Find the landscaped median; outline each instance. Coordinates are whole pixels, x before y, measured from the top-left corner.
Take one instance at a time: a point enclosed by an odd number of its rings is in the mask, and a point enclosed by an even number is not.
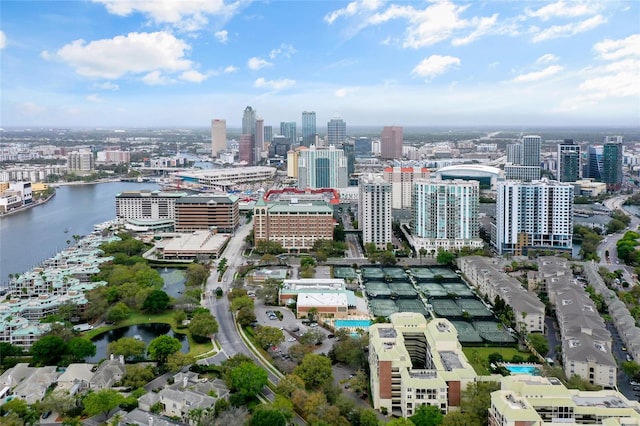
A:
[[[90,340],[103,333],[116,329],[128,326],[158,323],[170,325],[173,332],[186,335],[189,342],[189,354],[195,357],[207,353],[212,353],[214,349],[210,340],[205,343],[198,343],[192,338],[191,334],[187,328],[182,329],[177,327],[177,323],[173,317],[173,312],[164,312],[166,313],[156,314],[133,313],[126,319],[121,321],[114,325],[107,325],[87,331],[81,335]]]

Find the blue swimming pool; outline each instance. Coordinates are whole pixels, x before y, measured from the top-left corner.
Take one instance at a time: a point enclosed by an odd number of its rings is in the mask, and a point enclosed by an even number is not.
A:
[[[367,329],[371,324],[370,320],[344,320],[337,319],[334,323],[335,329],[346,328],[360,328]]]
[[[529,365],[505,364],[504,367],[512,374],[518,374],[536,376],[540,376],[540,371],[537,366]]]

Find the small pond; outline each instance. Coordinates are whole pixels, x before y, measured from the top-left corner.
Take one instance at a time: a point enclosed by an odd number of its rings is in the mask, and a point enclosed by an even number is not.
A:
[[[92,340],[96,347],[96,356],[87,358],[85,361],[89,363],[96,363],[108,357],[107,350],[108,344],[123,337],[131,337],[138,338],[145,342],[147,346],[155,338],[161,335],[167,334],[178,339],[182,345],[181,352],[186,353],[189,351],[189,343],[186,335],[174,333],[171,329],[170,325],[159,323],[153,323],[151,324],[142,324],[118,328],[99,335]]]
[[[164,282],[162,289],[165,292],[171,297],[176,298],[180,298],[185,289],[186,275],[186,270],[182,269],[170,268],[159,268],[158,271]]]

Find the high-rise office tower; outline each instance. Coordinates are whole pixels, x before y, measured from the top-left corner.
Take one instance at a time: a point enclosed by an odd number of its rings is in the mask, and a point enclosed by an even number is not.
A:
[[[623,136],[618,135],[616,136],[606,136],[604,142],[607,143],[623,143]]]
[[[255,164],[255,160],[254,139],[253,135],[249,134],[241,134],[239,138],[239,150],[238,154],[240,162],[246,162],[247,165],[251,166]]]
[[[600,181],[603,169],[603,145],[594,145],[588,147],[587,154],[586,177],[598,181]]]
[[[327,141],[328,145],[337,145],[343,142],[346,138],[346,124],[339,116],[335,116],[327,123]]]
[[[271,143],[273,139],[273,127],[271,126],[264,126],[264,139],[265,143]]]
[[[559,144],[557,148],[557,180],[563,182],[574,182],[580,179],[580,166],[581,157],[580,146],[574,143],[573,139],[565,139],[563,143]]]
[[[348,186],[347,160],[342,149],[337,149],[334,145],[327,148],[320,148],[313,145],[308,148],[302,148],[298,150],[298,189],[317,188],[344,188]]]
[[[266,150],[264,134],[264,121],[261,117],[256,119],[255,128],[256,133],[255,136],[255,146],[262,151]]]
[[[402,159],[403,130],[403,127],[397,126],[385,126],[382,131],[381,136],[381,159]]]
[[[251,106],[247,106],[244,111],[243,115],[242,124],[242,134],[249,134],[255,136],[256,132],[255,126],[256,124],[256,112]]]
[[[425,167],[386,167],[383,172],[384,179],[392,185],[392,194],[393,196],[392,209],[408,209],[412,207],[413,187],[414,182],[418,179],[427,179],[431,176],[429,169]]]
[[[606,142],[602,148],[602,153],[603,165],[601,175],[601,182],[606,183],[608,191],[617,191],[621,189],[623,180],[623,147],[622,142]]]
[[[494,238],[493,242],[499,254],[508,253],[516,255],[526,255],[529,249],[539,249],[546,250],[550,249],[571,250],[572,246],[573,218],[573,200],[574,192],[572,184],[543,179],[526,183],[515,181],[498,181],[497,190],[496,218]]]
[[[308,147],[315,143],[316,133],[316,113],[312,111],[302,111],[302,145]]]
[[[522,160],[521,165],[528,166],[540,166],[541,151],[541,147],[542,141],[540,136],[532,135],[528,135],[522,137]]]
[[[227,146],[226,120],[220,119],[211,120],[212,153],[212,157],[216,158],[219,152],[226,150]]]
[[[392,194],[391,185],[379,174],[365,174],[360,178],[359,185],[359,223],[362,230],[362,239],[364,245],[371,243],[375,244],[378,249],[386,249],[388,243],[392,242]]]
[[[286,137],[290,140],[290,144],[293,146],[297,145],[297,137],[296,122],[280,122],[280,134]]]
[[[360,137],[355,140],[355,153],[356,157],[370,157],[372,154],[372,147],[371,138],[367,137]]]
[[[355,148],[352,141],[346,141],[337,147],[342,149],[347,160],[347,170],[349,181],[351,177],[355,172]],[[349,185],[357,186],[357,181],[352,184]]]
[[[484,245],[479,235],[479,182],[468,180],[441,180],[415,179],[413,186],[411,216],[412,232],[416,250],[425,249],[434,255],[439,249],[450,250],[459,250],[465,247],[480,248]]]

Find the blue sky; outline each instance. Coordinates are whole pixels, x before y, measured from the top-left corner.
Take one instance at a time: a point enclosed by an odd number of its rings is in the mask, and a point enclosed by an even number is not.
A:
[[[0,127],[24,126],[137,127],[207,127],[212,118],[226,118],[229,127],[239,126],[245,106],[252,105],[268,126],[284,121],[301,121],[301,111],[316,111],[319,129],[335,114],[354,125],[458,126],[471,125],[519,126],[524,125],[551,126],[577,125],[640,126],[640,2],[634,1],[418,1],[405,2],[373,0],[347,2],[331,1],[113,0],[40,1],[2,0],[0,4]]]

